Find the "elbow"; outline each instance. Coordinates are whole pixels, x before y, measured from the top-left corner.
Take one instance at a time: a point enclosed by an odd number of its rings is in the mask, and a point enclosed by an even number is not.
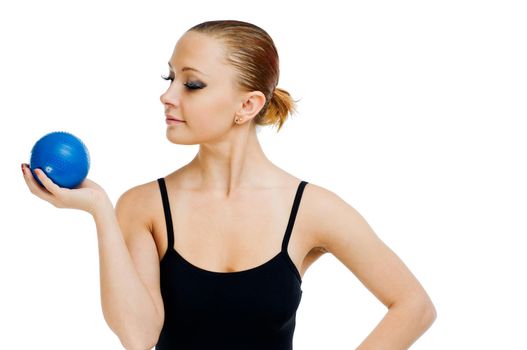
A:
[[[424,294],[420,299],[422,301],[420,302],[423,315],[423,319],[431,325],[436,319],[437,317],[437,312],[435,307],[431,299],[425,291]]]
[[[416,296],[395,303],[390,306],[399,307],[406,309],[412,316],[411,317],[425,330],[429,328],[437,318],[437,311],[433,303],[426,293],[424,295]]]
[[[153,333],[147,334],[137,334],[137,332],[133,334],[128,334],[128,336],[119,337],[121,343],[125,349],[130,350],[150,350],[155,347],[158,341],[160,333],[160,329],[156,329]]]
[[[416,314],[423,328],[427,329],[433,324],[437,317],[437,312],[435,307],[431,300],[427,296],[417,304]]]
[[[137,340],[131,339],[132,338],[119,337],[119,339],[124,349],[129,350],[143,350],[147,349],[147,345],[144,343]]]
[[[153,326],[148,326],[151,322],[140,322],[140,324],[135,323],[128,320],[121,320],[117,323],[116,318],[109,317],[103,310],[103,314],[106,321],[112,331],[118,338],[124,349],[131,350],[149,350],[156,346],[162,329],[164,324],[164,319],[160,318],[156,319]]]
[[[428,326],[432,325],[434,321],[435,321],[437,317],[437,313],[436,309],[434,305],[430,300],[426,305],[424,311],[424,319],[427,323]]]
[[[153,340],[152,339],[148,341],[136,340],[124,339],[120,339],[122,346],[127,350],[150,350],[155,347],[157,343],[157,339]]]

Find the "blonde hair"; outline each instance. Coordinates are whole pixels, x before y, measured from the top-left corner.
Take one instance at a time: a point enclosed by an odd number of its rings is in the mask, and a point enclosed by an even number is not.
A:
[[[234,67],[238,74],[237,85],[243,91],[261,91],[266,97],[265,104],[254,119],[256,125],[278,125],[278,133],[289,115],[296,112],[296,102],[286,90],[276,87],[279,79],[279,59],[277,50],[271,37],[262,28],[250,23],[233,20],[217,20],[203,22],[192,27],[186,32],[193,31],[209,35],[219,40],[224,44],[226,53],[226,62]]]

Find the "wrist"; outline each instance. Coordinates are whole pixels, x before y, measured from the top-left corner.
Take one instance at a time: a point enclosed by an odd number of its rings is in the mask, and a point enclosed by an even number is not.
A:
[[[94,219],[96,219],[109,212],[113,213],[114,209],[113,205],[111,201],[107,195],[104,195],[104,196],[97,200],[95,205],[93,209],[90,212]]]

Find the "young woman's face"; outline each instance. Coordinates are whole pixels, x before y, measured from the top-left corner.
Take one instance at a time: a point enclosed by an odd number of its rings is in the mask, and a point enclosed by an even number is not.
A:
[[[203,34],[191,31],[184,34],[177,43],[170,61],[169,88],[161,95],[160,99],[164,106],[165,115],[184,121],[183,123],[175,123],[167,121],[167,138],[172,142],[178,144],[196,144],[218,140],[227,132],[232,129],[236,111],[242,106],[242,96],[235,86],[235,72],[232,67],[224,63],[224,53],[220,41]]]

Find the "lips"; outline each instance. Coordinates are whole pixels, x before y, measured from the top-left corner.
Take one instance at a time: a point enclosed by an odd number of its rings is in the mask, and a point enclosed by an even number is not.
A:
[[[172,116],[167,114],[166,117],[166,119],[170,120],[174,120],[182,122],[184,122],[184,120],[178,119]]]

